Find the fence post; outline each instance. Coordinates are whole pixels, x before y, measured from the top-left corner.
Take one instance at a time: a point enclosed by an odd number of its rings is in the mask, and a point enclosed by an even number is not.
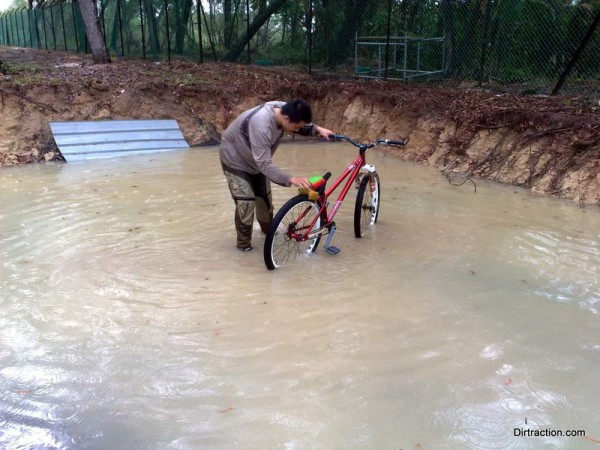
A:
[[[37,9],[34,8],[32,11],[33,21],[35,33],[36,41],[37,46],[36,44],[37,49],[41,49],[40,35],[38,26],[37,21]]]
[[[71,0],[72,17],[73,19],[74,32],[76,43],[76,48],[78,54],[80,51],[77,23],[76,17],[76,13],[74,1],[75,0]]]
[[[7,26],[8,28],[7,33],[8,45],[13,47],[14,43],[14,32],[12,23],[11,18],[11,13],[7,11]]]
[[[170,38],[169,22],[168,7],[168,1],[166,0],[164,1],[165,11],[166,30],[167,44],[167,55],[168,61],[171,61],[171,57]]]
[[[308,72],[310,76],[312,73],[312,33],[313,11],[313,0],[309,0],[309,8],[308,15],[309,13],[308,21],[309,23],[307,33],[308,31]]]
[[[200,1],[202,0],[196,0],[196,11],[198,28],[199,46],[199,62],[203,64],[203,56],[202,35],[201,17],[200,10]]]
[[[57,48],[56,38],[55,27],[53,10],[54,8],[54,2],[53,0],[49,3],[49,7],[51,15],[51,21],[52,33],[54,45],[54,49],[56,50]]]
[[[553,90],[551,95],[556,95],[559,91],[578,59],[590,40],[597,27],[600,22],[600,10],[599,10],[594,20],[590,26],[585,36],[577,49],[573,55],[570,61]]]
[[[27,47],[27,41],[25,31],[25,29],[23,17],[23,7],[21,7],[19,13],[20,20],[21,22],[21,26],[23,37],[23,47]]]
[[[15,12],[15,21],[17,24],[18,29],[20,28],[22,37],[23,39],[22,43],[21,45],[21,41],[19,36],[19,42],[20,46],[25,47],[26,47],[26,43],[25,30],[23,25],[21,12],[21,8],[18,8]],[[20,24],[18,23],[18,19],[20,19]]]
[[[4,14],[2,13],[0,13],[0,45],[4,45]]]
[[[117,6],[116,4],[117,9],[119,24],[120,41],[121,45],[121,56],[124,56],[125,53],[124,50],[123,30],[122,15],[121,8],[122,10],[121,1],[122,0],[117,0]]]
[[[388,0],[388,14],[387,18],[386,41],[385,62],[384,79],[388,79],[389,56],[390,39],[391,31],[391,24],[392,4],[392,0]]]
[[[5,32],[5,36],[6,40],[5,45],[9,46],[11,41],[11,32],[10,21],[9,23],[10,16],[8,12],[6,12],[4,16]]]
[[[139,0],[139,7],[140,19],[141,31],[142,49],[142,53],[143,59],[146,59],[145,38],[144,22],[143,13],[143,9],[142,0]]]
[[[24,11],[26,11],[28,27],[30,38],[30,47],[33,48],[34,44],[34,38],[31,23],[30,15],[30,11],[28,8]]]
[[[489,25],[491,18],[492,0],[487,0],[486,7],[486,12],[484,26],[482,43],[480,63],[479,78],[479,87],[482,87],[483,82],[484,70],[486,58],[488,39],[489,29]]]
[[[48,49],[48,43],[46,26],[45,15],[45,7],[42,7],[41,11],[42,15],[42,21],[44,36],[45,45],[45,49]]]
[[[102,33],[104,44],[108,51],[107,35],[106,31],[105,16],[106,8],[104,0],[101,3],[101,7],[100,11],[101,17]]]
[[[12,29],[15,30],[16,35],[16,39],[15,39],[13,34],[13,46],[19,47],[19,33],[18,26],[16,23],[16,18],[13,10],[10,11],[12,21],[15,24],[11,24]]]
[[[19,26],[18,28],[17,18],[14,10],[11,11],[11,16],[13,19],[14,24],[13,27],[14,31],[15,29],[16,39],[14,45],[18,47],[20,45]]]
[[[19,25],[17,19],[18,10],[13,10],[13,14],[16,32],[17,40],[17,47],[20,47],[21,45],[21,39],[19,31]]]
[[[251,42],[250,35],[250,15],[249,4],[249,0],[246,0],[246,29],[248,38],[247,45],[247,51],[248,63],[249,65],[251,61],[250,52],[250,40]]]
[[[403,79],[405,82],[407,78],[408,56],[408,42],[409,42],[407,34],[407,22],[405,17],[404,43],[403,44]]]
[[[66,51],[68,50],[67,45],[66,31],[63,8],[64,0],[60,0],[60,8],[62,27],[63,32],[64,50]]]

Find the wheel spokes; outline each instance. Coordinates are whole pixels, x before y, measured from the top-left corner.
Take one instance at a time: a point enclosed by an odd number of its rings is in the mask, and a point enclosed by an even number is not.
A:
[[[306,205],[306,203],[297,205],[291,209],[282,221],[275,234],[272,249],[272,258],[277,267],[296,258],[299,254],[304,253],[308,254],[312,252],[317,238],[304,241],[300,240],[302,235],[306,233],[319,212],[314,204]],[[318,218],[314,227],[320,226],[320,221]]]
[[[367,230],[369,226],[374,224],[377,216],[377,201],[378,193],[377,186],[372,190],[368,184],[365,191],[362,204],[361,232],[361,234]]]

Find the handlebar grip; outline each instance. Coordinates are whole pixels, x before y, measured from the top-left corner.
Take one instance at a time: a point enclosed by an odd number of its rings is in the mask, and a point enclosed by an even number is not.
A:
[[[407,137],[406,139],[398,140],[385,139],[381,139],[377,140],[378,145],[379,144],[384,144],[394,146],[403,146],[407,144],[409,140]]]

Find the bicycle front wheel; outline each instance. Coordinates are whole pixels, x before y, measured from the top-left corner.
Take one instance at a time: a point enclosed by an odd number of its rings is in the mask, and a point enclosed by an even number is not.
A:
[[[355,205],[354,224],[355,236],[359,238],[365,235],[369,228],[376,223],[378,217],[380,201],[380,182],[379,175],[375,172],[365,174],[359,186]]]
[[[321,236],[317,235],[311,239],[301,240],[308,232],[313,233],[320,229],[324,221],[320,214],[320,209],[316,202],[308,200],[308,195],[297,195],[286,202],[277,213],[273,219],[266,236],[264,247],[264,259],[267,269],[273,270],[293,261],[301,254],[310,255],[316,250]],[[309,230],[314,220],[314,226]]]

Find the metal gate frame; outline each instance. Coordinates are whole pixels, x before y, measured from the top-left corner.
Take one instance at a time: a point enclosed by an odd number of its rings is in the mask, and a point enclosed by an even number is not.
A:
[[[355,35],[355,76],[362,78],[382,78],[406,80],[410,78],[439,74],[444,72],[445,63],[445,37],[439,37],[425,38],[419,37],[397,36],[361,36]],[[422,70],[420,66],[420,58],[423,44],[427,45],[436,42],[441,43],[442,51],[440,68],[433,70]],[[377,47],[377,58],[376,67],[365,67],[359,65],[359,57],[358,52],[359,46],[373,46]],[[416,52],[417,56],[416,67],[412,68],[408,68],[408,56],[409,46],[417,45]],[[399,51],[402,52],[402,63],[400,68],[396,64]],[[390,53],[392,64],[388,66],[386,59],[388,49]]]

